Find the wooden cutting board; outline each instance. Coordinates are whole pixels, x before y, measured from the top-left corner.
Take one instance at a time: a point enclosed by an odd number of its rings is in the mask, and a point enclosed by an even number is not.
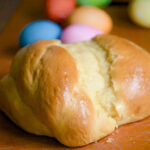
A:
[[[4,114],[0,112],[0,150],[17,150],[19,149],[40,150],[44,149],[49,150],[106,150],[150,150],[150,118],[134,123],[126,125],[120,127],[114,132],[109,136],[95,143],[90,144],[86,146],[78,148],[68,148],[60,144],[55,140],[51,138],[45,137],[40,137],[26,133],[10,121]],[[18,37],[21,30],[26,24],[32,21],[39,19],[44,19],[46,18],[44,14],[43,7],[43,0],[22,0],[19,6],[13,15],[8,22],[0,35],[0,78],[5,75],[8,71],[13,58],[19,47],[18,44]],[[114,5],[106,8],[105,10],[112,16],[114,23],[114,27],[112,33],[129,39],[133,41],[144,48],[150,52],[150,30],[139,27],[135,25],[128,19],[127,10],[127,5],[120,5],[116,6]]]

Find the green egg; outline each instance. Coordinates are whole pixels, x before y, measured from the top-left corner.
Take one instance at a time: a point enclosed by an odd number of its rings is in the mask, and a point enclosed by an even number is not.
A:
[[[112,0],[77,0],[77,3],[80,5],[87,5],[99,7],[103,7],[109,5],[111,1]]]
[[[129,5],[128,7],[129,13],[129,15],[132,21],[139,25],[143,27],[150,28],[150,0],[132,0]]]

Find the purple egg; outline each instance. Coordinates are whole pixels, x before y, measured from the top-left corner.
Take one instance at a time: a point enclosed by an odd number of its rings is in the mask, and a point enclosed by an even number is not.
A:
[[[89,40],[95,36],[99,34],[103,34],[104,33],[92,27],[85,25],[74,24],[72,25],[71,25],[65,28],[62,33],[61,40],[64,43],[71,43],[76,42]]]

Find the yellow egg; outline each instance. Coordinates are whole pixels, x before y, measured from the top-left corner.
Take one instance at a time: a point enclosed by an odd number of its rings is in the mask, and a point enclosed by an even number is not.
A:
[[[132,21],[141,26],[148,28],[150,28],[150,0],[132,0],[130,4],[129,5],[128,9],[129,11],[129,15],[132,20]]]
[[[113,24],[111,17],[103,10],[95,7],[87,6],[84,6],[77,8],[70,16],[68,19],[68,24],[82,24],[91,26],[101,31],[101,32],[108,33],[111,31]]]

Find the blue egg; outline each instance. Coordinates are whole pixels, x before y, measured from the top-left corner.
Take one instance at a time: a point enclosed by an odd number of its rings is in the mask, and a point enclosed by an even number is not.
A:
[[[33,22],[29,24],[24,28],[20,34],[19,41],[20,47],[23,47],[32,43],[38,40],[44,40],[59,39],[61,35],[62,31],[61,27],[57,24],[51,21],[47,20],[40,20]]]

